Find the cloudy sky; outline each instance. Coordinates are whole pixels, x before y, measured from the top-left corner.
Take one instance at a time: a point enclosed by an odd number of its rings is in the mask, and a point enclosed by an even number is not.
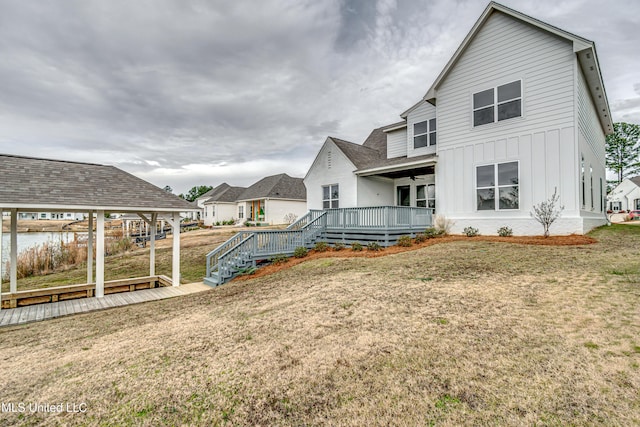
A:
[[[420,99],[489,2],[482,0],[282,0],[278,1],[176,0],[78,0],[26,1],[0,0],[0,152],[116,165],[159,186],[171,185],[176,193],[185,192],[193,185],[216,185],[224,181],[234,185],[248,185],[266,175],[284,172],[302,177],[328,134],[360,143],[373,128],[398,121],[400,113]],[[527,1],[503,0],[503,4],[596,42],[614,121],[640,122],[640,1],[552,0]]]

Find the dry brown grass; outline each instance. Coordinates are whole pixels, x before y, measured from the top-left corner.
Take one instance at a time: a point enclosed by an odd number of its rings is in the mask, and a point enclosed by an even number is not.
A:
[[[532,246],[467,239],[377,258],[318,258],[255,280],[233,282],[203,294],[65,318],[0,330],[0,394],[3,402],[87,402],[87,414],[0,414],[0,424],[50,425],[392,425],[632,425],[640,423],[640,228],[616,226],[595,232],[599,243],[582,246]]]

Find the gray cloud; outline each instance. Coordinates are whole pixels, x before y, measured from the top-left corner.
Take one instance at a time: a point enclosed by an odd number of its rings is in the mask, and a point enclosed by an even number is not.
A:
[[[361,143],[372,128],[397,121],[399,114],[420,99],[486,6],[485,0],[450,1],[394,0],[271,1],[149,0],[132,1],[58,0],[47,2],[0,1],[0,152],[115,164],[161,186],[168,184],[181,193],[197,183],[214,185],[222,181],[245,186],[267,174],[285,172],[302,177],[328,134]],[[592,0],[558,2],[546,0],[525,6],[508,0],[511,7],[596,41],[609,98],[616,117],[638,117],[634,92],[639,92],[636,76],[640,60],[637,55],[639,5],[623,3],[626,13],[620,14]]]

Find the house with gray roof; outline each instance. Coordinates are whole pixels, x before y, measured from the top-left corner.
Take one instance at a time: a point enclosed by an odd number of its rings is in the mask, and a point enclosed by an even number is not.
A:
[[[222,183],[210,191],[207,199],[203,205],[203,221],[205,226],[212,226],[219,222],[240,219],[237,204],[237,198],[247,189],[244,187],[234,187],[226,183]]]
[[[613,212],[636,210],[640,210],[640,176],[629,178],[625,178],[611,191],[607,197],[607,209]]]
[[[533,206],[549,199],[556,190],[565,209],[550,231],[555,234],[583,233],[605,223],[605,135],[612,133],[613,125],[594,42],[543,22],[497,3],[491,2],[423,97],[400,115],[401,121],[373,130],[363,143],[355,143],[332,137],[326,139],[304,179],[308,210],[389,206],[428,208],[454,222],[452,232],[459,233],[467,226],[478,228],[482,234],[496,234],[499,227],[508,226],[518,235],[541,234],[542,228],[530,215]],[[620,208],[630,209],[640,205],[640,195]]]
[[[238,218],[251,222],[273,224],[285,224],[307,213],[306,189],[302,178],[295,178],[283,173],[263,178],[244,190],[237,198]]]

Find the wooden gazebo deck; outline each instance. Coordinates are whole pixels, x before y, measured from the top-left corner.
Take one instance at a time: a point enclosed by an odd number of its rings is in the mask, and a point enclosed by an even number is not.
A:
[[[68,315],[81,313],[158,300],[187,295],[213,289],[202,283],[192,283],[175,287],[163,287],[106,295],[100,298],[93,297],[33,305],[9,309],[0,309],[0,327],[16,325],[45,320]]]

